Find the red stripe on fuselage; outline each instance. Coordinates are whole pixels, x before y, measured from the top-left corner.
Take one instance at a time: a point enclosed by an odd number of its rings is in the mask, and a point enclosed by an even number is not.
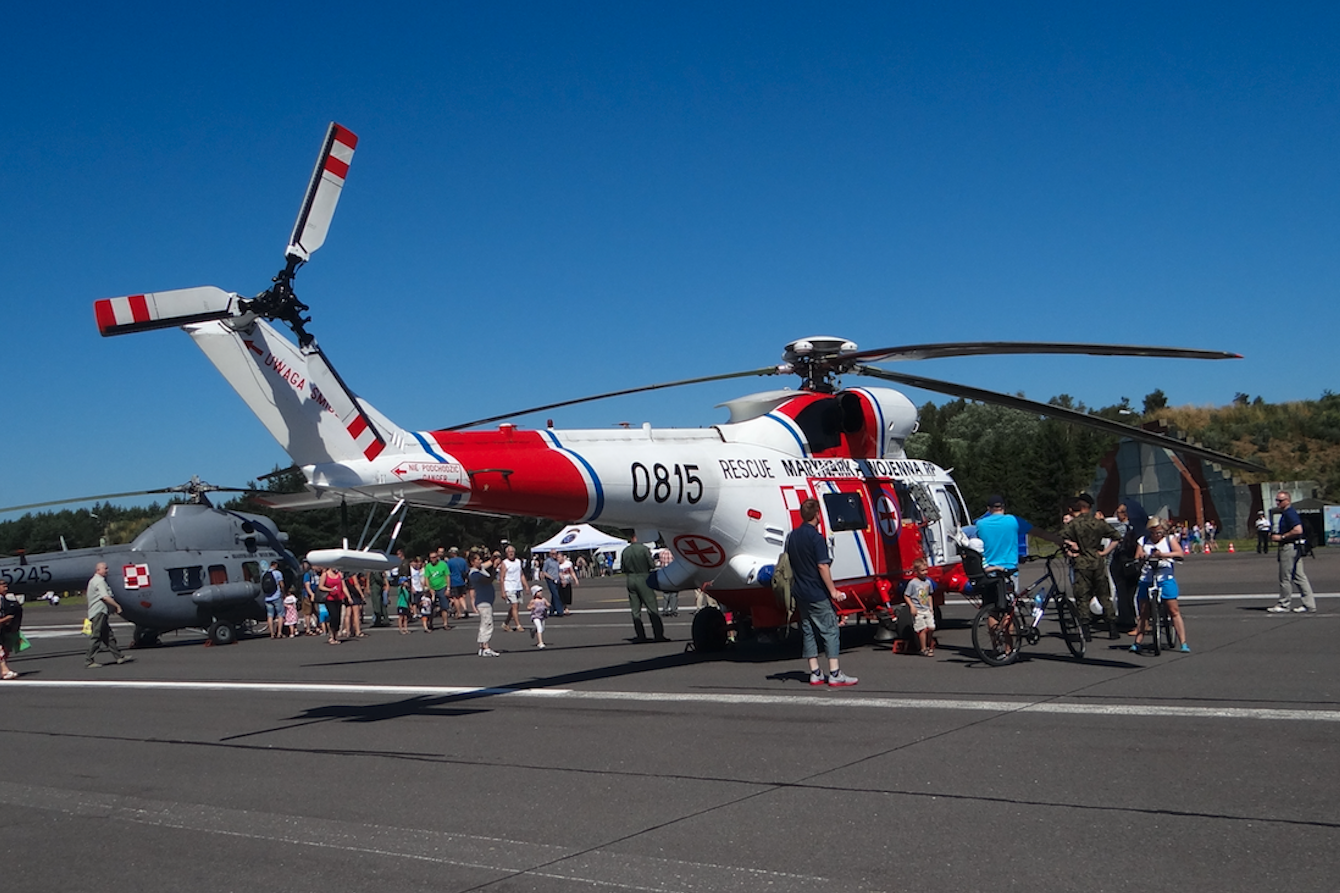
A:
[[[475,432],[433,432],[429,435],[441,450],[456,459],[471,475],[471,508],[567,521],[585,518],[590,509],[591,499],[585,479],[569,457],[553,448],[540,432],[511,430]]]

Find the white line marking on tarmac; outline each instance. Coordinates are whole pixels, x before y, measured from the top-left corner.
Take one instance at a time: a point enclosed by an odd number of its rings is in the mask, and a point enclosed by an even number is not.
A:
[[[258,693],[457,698],[468,699],[488,697],[601,701],[718,704],[736,706],[785,706],[809,708],[954,710],[979,712],[1215,719],[1340,722],[1340,710],[1177,706],[1141,704],[1088,704],[1059,702],[1053,699],[1031,700],[1003,700],[851,696],[849,692],[783,695],[609,691],[592,691],[558,688],[508,688],[320,683],[200,682],[120,680],[19,680],[0,685],[0,691],[27,688],[107,689],[155,691],[202,691],[226,693]]]

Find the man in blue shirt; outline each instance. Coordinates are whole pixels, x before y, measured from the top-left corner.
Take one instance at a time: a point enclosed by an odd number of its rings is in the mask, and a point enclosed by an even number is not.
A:
[[[1270,537],[1278,544],[1279,596],[1277,604],[1267,609],[1269,613],[1278,614],[1289,613],[1315,613],[1317,609],[1315,597],[1303,566],[1303,548],[1305,537],[1301,519],[1297,511],[1291,507],[1291,496],[1285,492],[1279,492],[1275,500],[1279,518],[1277,532]],[[1301,605],[1291,609],[1293,585],[1300,589]]]
[[[453,546],[449,549],[447,563],[449,571],[450,601],[458,617],[463,619],[468,616],[469,611],[466,604],[467,578],[469,570],[468,562],[460,556],[458,547]]]
[[[831,559],[825,538],[819,531],[820,505],[816,499],[807,499],[800,506],[801,523],[788,536],[785,547],[792,575],[791,591],[796,602],[802,633],[802,656],[808,661],[810,685],[853,686],[858,680],[843,673],[839,668],[840,638],[836,615],[832,600],[842,601],[847,597],[834,586],[830,571]],[[823,641],[830,671],[826,680],[819,667],[817,639]]]

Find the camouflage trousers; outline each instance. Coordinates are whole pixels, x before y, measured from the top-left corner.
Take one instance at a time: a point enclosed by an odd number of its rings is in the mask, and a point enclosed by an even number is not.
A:
[[[1105,619],[1115,622],[1116,613],[1106,565],[1100,562],[1091,566],[1077,562],[1073,568],[1074,578],[1073,595],[1082,623],[1091,627],[1095,621],[1090,610],[1090,600],[1096,596],[1102,606]]]

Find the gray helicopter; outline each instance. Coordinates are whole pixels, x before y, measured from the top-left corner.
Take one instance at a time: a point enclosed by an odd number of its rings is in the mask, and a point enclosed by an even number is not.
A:
[[[0,578],[8,582],[12,592],[28,595],[85,588],[99,562],[108,564],[107,582],[126,619],[134,624],[133,640],[137,646],[154,645],[163,632],[187,628],[203,628],[214,645],[234,643],[241,623],[265,618],[261,578],[273,560],[278,562],[289,579],[301,572],[298,560],[286,547],[287,535],[265,516],[217,508],[210,503],[206,492],[235,489],[219,487],[195,479],[178,487],[13,507],[19,509],[73,502],[158,493],[180,493],[189,496],[190,502],[170,505],[166,516],[145,529],[129,544],[69,550],[0,559]]]

